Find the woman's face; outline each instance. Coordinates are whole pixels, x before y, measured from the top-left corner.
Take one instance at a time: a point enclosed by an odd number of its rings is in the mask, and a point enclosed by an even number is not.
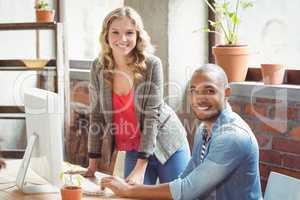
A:
[[[127,17],[121,17],[112,21],[112,22],[109,28],[108,35],[108,42],[110,47],[111,47],[113,54],[114,55],[122,56],[126,56],[135,48],[137,39],[137,32],[135,27],[131,20]]]

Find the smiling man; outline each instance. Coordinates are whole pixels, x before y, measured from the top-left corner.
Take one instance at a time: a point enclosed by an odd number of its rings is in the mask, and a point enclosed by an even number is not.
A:
[[[107,187],[113,190],[118,196],[129,197],[134,197],[147,199],[168,199],[183,200],[206,199],[229,200],[257,200],[262,199],[259,171],[259,153],[257,141],[254,135],[249,127],[242,118],[232,111],[227,99],[230,96],[231,92],[226,75],[222,69],[218,66],[213,64],[207,64],[195,71],[190,82],[189,93],[189,98],[193,111],[197,117],[202,122],[197,130],[194,141],[192,158],[187,167],[180,177],[172,182],[153,186],[135,185],[129,185],[115,177],[103,178],[101,184],[103,188]]]

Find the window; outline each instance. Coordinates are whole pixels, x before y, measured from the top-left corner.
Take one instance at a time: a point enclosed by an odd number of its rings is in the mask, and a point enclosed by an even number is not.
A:
[[[287,70],[286,71],[285,83],[292,84],[300,84],[300,80],[296,77],[300,77],[300,37],[299,39],[300,31],[300,27],[297,20],[300,16],[300,12],[298,10],[300,7],[300,0],[294,0],[284,1],[282,0],[252,0],[254,7],[249,9],[244,12],[241,12],[242,21],[239,27],[240,41],[248,44],[250,49],[249,69],[246,80],[255,81],[261,81],[260,63],[281,63],[285,65]],[[209,49],[214,45],[216,35],[209,33],[209,40],[210,42]],[[209,18],[212,19],[216,16],[209,10]],[[213,61],[212,55],[211,54],[208,60]],[[228,0],[232,2],[236,0]]]

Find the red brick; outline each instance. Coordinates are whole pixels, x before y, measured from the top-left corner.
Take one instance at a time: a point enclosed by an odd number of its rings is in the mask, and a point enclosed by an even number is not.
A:
[[[260,163],[259,165],[260,175],[262,177],[267,178],[269,174],[270,170],[270,166],[269,166],[265,164]]]
[[[272,143],[272,149],[274,150],[281,151],[285,152],[292,153],[300,154],[300,145],[299,141],[295,141],[287,139],[279,138],[274,137]]]
[[[230,102],[230,104],[232,108],[233,111],[240,114],[241,112],[241,103],[239,102]]]
[[[287,175],[288,176],[290,176],[295,178],[300,179],[300,171],[297,171],[284,168],[280,167],[271,166],[270,170],[271,168],[271,172],[272,171]]]
[[[293,120],[297,119],[298,115],[297,113],[298,111],[299,110],[291,107],[287,108],[276,108],[275,106],[274,117],[274,118],[283,119]]]
[[[271,136],[266,135],[262,134],[255,134],[256,137],[260,148],[265,148],[269,144],[271,140]]]
[[[258,129],[262,132],[264,133],[265,132],[277,135],[283,133],[285,133],[286,132],[288,127],[287,122],[282,122],[275,120],[268,120],[270,121],[263,122],[260,124]]]
[[[295,127],[289,132],[289,136],[294,139],[300,140],[300,126],[296,127]]]
[[[257,97],[256,99],[256,103],[260,103],[271,104],[281,103],[283,101],[278,99],[273,99],[261,98]]]
[[[260,161],[272,164],[281,165],[281,154],[279,152],[271,150],[260,150]]]
[[[247,124],[248,124],[252,131],[254,131],[256,127],[256,124],[254,120],[248,119],[244,119]]]
[[[261,189],[264,194],[267,184],[267,179],[265,179],[261,178]]]
[[[255,104],[253,104],[247,103],[246,105],[245,103],[245,108],[244,113],[247,115],[253,115],[255,116],[260,115],[267,116],[267,107],[265,106],[259,106]]]
[[[283,166],[285,167],[292,168],[300,170],[300,156],[288,155],[284,155],[282,156],[283,158]]]

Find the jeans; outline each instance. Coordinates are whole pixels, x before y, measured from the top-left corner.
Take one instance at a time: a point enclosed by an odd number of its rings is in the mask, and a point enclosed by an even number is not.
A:
[[[149,159],[144,178],[144,184],[148,185],[152,185],[156,184],[158,178],[160,183],[163,183],[170,182],[178,177],[184,170],[188,163],[190,159],[190,153],[189,146],[185,145],[180,148],[169,158],[165,164],[161,164],[154,155],[150,156]],[[137,161],[137,151],[128,151],[130,152],[126,152],[125,159],[125,165],[124,174],[126,178],[131,172],[134,168]]]

